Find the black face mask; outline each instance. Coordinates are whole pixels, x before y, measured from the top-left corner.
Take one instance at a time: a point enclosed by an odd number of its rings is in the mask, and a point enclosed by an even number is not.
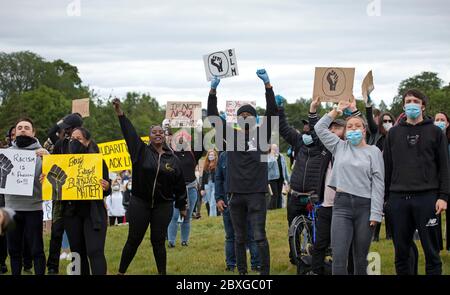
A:
[[[78,154],[87,153],[87,147],[86,147],[78,140],[74,139],[69,142],[69,151],[73,154]]]
[[[20,148],[24,148],[29,146],[35,143],[36,143],[36,139],[33,137],[20,135],[16,137],[16,145]]]

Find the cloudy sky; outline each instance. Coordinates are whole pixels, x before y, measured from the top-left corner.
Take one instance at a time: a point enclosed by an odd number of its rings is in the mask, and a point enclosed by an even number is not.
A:
[[[447,84],[450,80],[450,6],[447,0],[341,0],[329,1],[271,0],[183,1],[123,0],[117,1],[95,0],[0,0],[0,51],[31,50],[49,60],[60,58],[78,67],[82,80],[102,96],[122,96],[128,91],[148,92],[164,105],[167,100],[202,100],[205,104],[209,86],[205,74],[202,58],[203,54],[235,47],[240,76],[222,80],[218,90],[221,100],[234,99],[257,100],[258,105],[264,107],[264,87],[255,74],[256,69],[264,67],[268,72],[276,93],[280,93],[291,102],[301,97],[309,98],[312,94],[315,66],[343,66],[356,68],[354,95],[361,98],[361,82],[366,73],[372,69],[376,88],[372,96],[378,102],[382,99],[390,104],[401,80],[424,71],[436,71]]]

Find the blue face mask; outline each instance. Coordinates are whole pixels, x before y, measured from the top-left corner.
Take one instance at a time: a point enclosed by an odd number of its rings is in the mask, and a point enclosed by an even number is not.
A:
[[[343,115],[347,116],[351,116],[352,115],[352,111],[348,108],[345,108],[343,111]]]
[[[361,130],[359,129],[355,130],[350,130],[346,132],[346,139],[354,146],[356,146],[360,144],[363,138],[363,134]]]
[[[411,119],[415,119],[419,117],[421,113],[421,107],[419,104],[409,103],[410,104],[405,104],[405,113],[407,117]]]
[[[441,129],[443,131],[445,131],[446,127],[446,123],[442,121],[438,121],[440,122],[434,122],[434,126],[435,125]]]
[[[303,134],[302,136],[303,142],[307,145],[311,145],[309,144],[313,143],[313,141],[312,136],[307,134]]]

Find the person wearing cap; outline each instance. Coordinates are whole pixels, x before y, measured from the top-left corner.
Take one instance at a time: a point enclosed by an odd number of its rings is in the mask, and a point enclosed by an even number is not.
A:
[[[406,118],[401,119],[398,125],[391,128],[386,138],[383,155],[386,169],[385,192],[387,201],[386,210],[391,218],[393,240],[395,251],[395,264],[397,275],[413,274],[410,265],[410,250],[414,234],[417,228],[425,257],[426,266],[424,271],[429,275],[437,275],[442,274],[442,262],[440,257],[439,226],[440,220],[439,216],[447,207],[448,196],[450,192],[448,143],[444,133],[441,129],[433,124],[433,119],[425,116],[425,110],[428,103],[428,97],[418,90],[410,89],[403,96],[403,102]]]
[[[223,138],[216,138],[216,142],[220,151],[224,150],[221,139],[226,140],[227,162],[228,171],[227,175],[228,191],[230,196],[229,203],[230,211],[233,227],[235,231],[235,239],[237,263],[239,274],[247,274],[246,244],[247,236],[247,219],[249,218],[254,234],[254,240],[257,242],[261,265],[261,274],[266,275],[270,274],[270,253],[265,228],[267,210],[266,201],[266,194],[268,190],[268,166],[265,157],[270,147],[269,143],[271,136],[272,117],[277,115],[277,108],[274,93],[266,70],[262,69],[256,72],[257,76],[262,80],[265,86],[266,104],[266,120],[262,123],[267,125],[266,131],[256,124],[257,113],[254,107],[250,105],[243,105],[237,111],[239,129],[235,129],[219,116],[217,105],[216,89],[221,80],[216,77],[211,81],[211,88],[209,94],[207,112],[210,122],[218,122],[215,126],[217,137],[222,134]],[[259,138],[263,129],[265,138]]]
[[[70,210],[70,202],[53,200],[52,203],[52,220],[51,235],[49,247],[49,253],[47,261],[47,274],[59,274],[59,259],[61,252],[61,248],[64,232],[64,225],[63,218],[65,210]],[[70,145],[70,138],[74,129],[83,125],[83,120],[80,114],[74,113],[65,116],[58,122],[47,132],[48,140],[47,147],[51,150],[52,154],[70,154],[69,143]]]
[[[330,178],[332,171],[334,159],[330,151],[327,150],[322,160],[320,172],[319,183],[317,194],[319,197],[319,202],[321,204],[317,211],[316,220],[316,237],[311,255],[312,257],[311,270],[310,274],[322,275],[326,274],[324,261],[326,257],[326,252],[331,243],[331,231],[332,211],[336,192],[327,185],[330,183]],[[343,119],[336,119],[329,125],[329,130],[343,140],[346,123]]]
[[[290,190],[288,194],[287,205],[287,212],[288,226],[290,227],[295,217],[302,215],[307,216],[309,212],[307,206],[309,202],[308,197],[318,192],[319,182],[321,171],[321,164],[326,153],[326,149],[319,140],[314,130],[314,127],[318,120],[317,109],[317,105],[311,104],[308,117],[308,121],[302,120],[304,125],[302,133],[298,133],[296,129],[292,127],[288,124],[283,105],[285,99],[281,96],[277,94],[276,98],[278,109],[280,124],[280,134],[288,144],[292,146],[295,151],[295,162],[290,179]],[[292,264],[298,265],[298,261],[291,250],[289,256]]]

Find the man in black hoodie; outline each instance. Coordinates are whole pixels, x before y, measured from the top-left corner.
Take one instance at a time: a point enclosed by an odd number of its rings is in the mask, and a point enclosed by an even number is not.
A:
[[[404,109],[407,116],[396,126],[391,128],[386,138],[384,153],[385,169],[385,186],[387,205],[387,209],[392,219],[392,231],[395,250],[395,261],[396,271],[398,275],[413,274],[409,262],[409,255],[414,233],[417,228],[425,255],[426,265],[426,274],[442,274],[442,264],[439,254],[440,250],[439,239],[439,214],[446,209],[449,192],[449,181],[448,144],[444,133],[434,125],[432,119],[424,117],[424,113],[428,100],[427,96],[417,90],[408,90],[403,97]]]
[[[223,126],[216,125],[216,140],[219,150],[223,150],[221,139],[226,137],[227,145],[227,165],[228,169],[227,180],[230,197],[229,203],[231,217],[236,237],[235,242],[237,263],[239,274],[247,274],[246,244],[247,234],[247,220],[249,219],[254,232],[254,239],[257,244],[261,262],[261,274],[266,275],[270,274],[270,252],[265,230],[265,225],[267,209],[265,195],[268,190],[268,165],[264,155],[269,149],[269,142],[271,137],[272,123],[272,117],[277,115],[277,108],[274,94],[267,72],[263,69],[257,71],[258,77],[264,82],[266,93],[266,119],[263,125],[267,123],[265,133],[266,138],[261,138],[260,130],[265,128],[256,126],[256,120],[257,114],[255,108],[250,105],[244,105],[237,110],[239,130],[232,128],[218,115],[216,89],[220,81],[217,77],[211,81],[211,88],[208,99],[208,116],[215,116],[209,118],[210,122],[217,122]]]

